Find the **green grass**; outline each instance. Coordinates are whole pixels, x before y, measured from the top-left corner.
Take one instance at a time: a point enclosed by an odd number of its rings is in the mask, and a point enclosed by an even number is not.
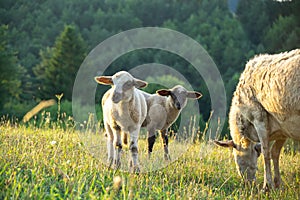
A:
[[[93,144],[88,144],[81,140],[76,132],[69,130],[45,128],[41,129],[31,127],[6,125],[5,123],[0,126],[0,199],[300,199],[300,154],[282,154],[280,163],[283,182],[282,188],[265,194],[261,192],[261,188],[263,180],[263,163],[260,157],[256,184],[252,186],[245,186],[236,172],[235,165],[230,150],[217,147],[209,143],[198,143],[191,145],[189,149],[175,161],[170,163],[165,163],[166,167],[153,171],[136,175],[125,172],[109,170],[101,158],[103,151],[90,151],[91,146],[97,146],[97,138]],[[141,167],[145,169],[146,157],[145,141],[139,140],[140,149]],[[157,153],[153,158],[162,157],[161,146],[157,142],[155,146]],[[183,146],[173,141],[172,145],[182,148]],[[115,181],[116,177],[121,178],[121,182]],[[99,138],[99,146],[103,146]],[[124,155],[128,154],[125,147]]]

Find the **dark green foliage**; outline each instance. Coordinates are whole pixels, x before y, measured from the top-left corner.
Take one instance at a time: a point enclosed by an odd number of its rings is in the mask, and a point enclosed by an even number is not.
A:
[[[264,38],[264,43],[267,48],[268,52],[280,52],[285,51],[299,47],[300,43],[300,22],[298,21],[297,20],[295,16],[291,15],[286,17],[279,16],[279,17],[273,24],[267,32]]]
[[[77,72],[85,56],[85,48],[82,37],[78,35],[74,27],[70,26],[65,26],[65,29],[57,39],[53,48],[48,48],[44,51],[41,52],[42,62],[34,68],[34,72],[37,78],[39,85],[38,89],[40,93],[40,98],[44,99],[53,98],[55,94],[59,94],[63,93],[67,100],[71,100],[72,96],[72,91],[75,78]]]
[[[22,92],[21,88],[22,80],[21,82],[21,77],[24,73],[25,75],[25,69],[23,67],[19,65],[18,60],[16,54],[12,48],[8,43],[8,35],[7,26],[2,25],[1,27],[0,25],[0,92],[1,96],[0,101],[0,114],[2,115],[7,113],[3,113],[4,106],[9,102],[9,100],[19,99],[21,92]]]
[[[270,53],[284,51],[289,50],[300,47],[300,42],[298,38],[300,37],[299,29],[300,25],[300,15],[299,17],[300,1],[285,1],[263,0],[240,0],[238,6],[237,12],[237,16],[249,38],[254,45],[257,45],[258,52],[262,50]],[[260,44],[264,45],[265,49],[261,49]]]
[[[17,99],[10,99],[10,100],[6,102],[2,109],[2,115],[8,115],[5,117],[8,117],[14,121],[21,121],[24,115],[29,111],[36,105],[35,102],[31,101],[21,101]]]
[[[249,38],[255,45],[259,44],[269,24],[269,17],[267,13],[267,8],[266,1],[258,0],[240,0],[239,5],[238,3],[237,16],[241,23]]]
[[[1,113],[24,113],[14,110],[19,105],[26,104],[31,105],[42,99],[54,98],[55,94],[64,93],[64,99],[71,101],[73,83],[77,72],[85,56],[97,45],[109,37],[126,30],[134,28],[150,26],[165,27],[184,33],[200,43],[214,60],[222,76],[226,89],[228,101],[227,106],[229,107],[231,99],[235,86],[247,60],[256,54],[266,52],[270,53],[289,50],[300,47],[299,35],[300,11],[300,1],[247,0],[194,0],[186,1],[180,0],[152,1],[130,0],[123,1],[113,0],[106,1],[92,0],[75,0],[71,1],[49,0],[27,1],[16,0],[8,2],[0,1],[0,23],[8,25],[7,35],[0,37],[5,39],[1,43],[5,50],[1,49],[1,56],[8,59],[1,60],[1,70],[3,70],[2,62],[15,67],[5,68],[6,72],[1,73],[5,78],[9,77],[10,81],[1,86],[0,93],[1,97],[0,104]],[[181,57],[161,50],[144,49],[131,52],[117,58],[104,73],[108,75],[120,70],[127,70],[146,63],[160,63],[173,68],[186,77],[194,89],[202,92],[203,96],[199,101],[202,117],[206,120],[209,116],[211,103],[207,87],[201,76],[206,76],[198,74],[193,66]],[[96,98],[97,103],[108,87],[98,87]],[[85,95],[86,87],[95,83],[91,81],[85,88],[83,84],[82,95]],[[18,68],[14,76],[7,76]],[[3,108],[4,102],[8,103],[5,110]],[[155,90],[151,84],[149,90]],[[187,47],[186,51],[194,51]],[[107,54],[114,54],[109,50]],[[22,76],[17,78],[19,72]]]

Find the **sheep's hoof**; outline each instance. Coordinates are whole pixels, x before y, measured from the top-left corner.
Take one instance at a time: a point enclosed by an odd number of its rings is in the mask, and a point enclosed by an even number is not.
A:
[[[119,161],[115,161],[114,165],[114,169],[117,170],[121,167],[121,162]]]
[[[119,170],[121,166],[120,162],[119,164],[115,164],[114,166],[114,170]]]
[[[134,166],[133,168],[132,166],[131,172],[138,175],[140,173],[140,169],[139,166]]]
[[[113,158],[109,158],[107,162],[108,166],[108,169],[111,169],[113,162]]]
[[[264,188],[260,191],[263,193],[268,193],[269,192],[269,188],[267,187],[265,188]]]
[[[132,159],[129,163],[130,174],[131,173],[139,174],[140,172],[140,170],[138,165],[134,165],[132,161]]]
[[[262,189],[263,194],[264,193],[267,193],[271,191],[273,187],[271,186],[273,185],[266,184]]]
[[[164,157],[165,161],[171,161],[171,158],[169,154],[165,154]]]
[[[274,187],[276,188],[280,188],[281,182],[280,178],[274,178]]]

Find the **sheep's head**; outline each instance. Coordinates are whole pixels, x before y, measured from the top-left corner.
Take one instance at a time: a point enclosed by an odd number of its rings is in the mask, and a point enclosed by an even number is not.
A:
[[[180,110],[186,106],[187,102],[187,98],[198,99],[202,97],[202,94],[198,92],[192,91],[188,91],[183,87],[179,85],[178,85],[170,89],[163,89],[156,91],[156,93],[162,96],[168,96],[171,98],[173,106],[174,107],[179,110]]]
[[[216,144],[223,147],[232,147],[233,149],[233,153],[238,173],[246,182],[250,181],[251,182],[256,180],[255,176],[257,169],[257,160],[261,152],[261,146],[260,144],[256,144],[250,141],[246,138],[241,138],[239,144],[237,144],[231,140],[227,141],[215,141],[215,145]]]
[[[132,75],[125,71],[121,71],[119,72],[118,72],[112,76],[103,76],[95,77],[96,82],[100,84],[108,85],[112,85],[113,89],[112,100],[114,103],[118,103],[121,101],[130,101],[132,97],[134,88],[142,88],[147,86],[147,82],[134,78]]]

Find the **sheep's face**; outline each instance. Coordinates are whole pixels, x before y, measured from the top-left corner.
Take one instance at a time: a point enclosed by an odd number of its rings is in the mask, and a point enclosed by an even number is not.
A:
[[[250,142],[249,146],[245,147],[241,146],[236,148],[233,148],[233,153],[235,160],[236,165],[239,175],[246,181],[255,181],[256,177],[255,176],[257,169],[257,160],[260,154],[260,145],[255,145],[254,143]]]
[[[198,99],[202,96],[202,94],[198,92],[192,91],[188,91],[183,87],[179,85],[178,85],[170,89],[166,89],[158,90],[157,93],[158,94],[162,96],[168,96],[171,98],[172,106],[178,110],[180,110],[186,106],[187,102],[187,98]]]
[[[246,182],[250,182],[255,181],[256,177],[255,176],[257,169],[257,160],[261,152],[261,145],[259,144],[255,144],[249,141],[248,139],[242,138],[240,142],[240,144],[235,144],[232,140],[228,141],[215,141],[216,144],[223,147],[233,147],[233,153],[236,165],[237,170],[239,174]]]
[[[117,103],[121,101],[128,101],[132,98],[134,87],[134,79],[130,74],[126,73],[116,73],[112,78],[114,85],[113,83],[113,88],[112,101],[115,103]]]
[[[112,85],[113,90],[112,95],[112,100],[114,103],[118,103],[121,101],[127,102],[131,100],[133,95],[134,89],[135,88],[142,88],[147,86],[147,83],[141,80],[135,78],[130,74],[129,73],[124,71],[120,71],[112,76],[104,76],[96,77],[95,79],[98,83],[108,85]]]

